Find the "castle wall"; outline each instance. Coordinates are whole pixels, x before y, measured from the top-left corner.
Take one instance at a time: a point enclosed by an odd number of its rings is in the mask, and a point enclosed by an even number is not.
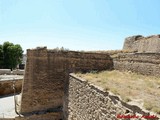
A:
[[[68,61],[68,69],[70,73],[73,72],[80,72],[78,71],[83,72],[94,71],[94,70],[98,71],[112,69],[113,67],[113,63],[112,59],[108,54],[104,53],[92,53],[71,51],[57,51],[57,52],[53,50],[48,50],[48,53],[52,55],[52,54],[57,56],[61,56],[62,57]]]
[[[57,112],[61,113],[63,110],[62,108],[68,107],[67,106],[65,102],[67,93],[68,93],[68,85],[69,77],[68,79],[69,72],[76,72],[80,71],[85,72],[95,70],[101,70],[112,69],[113,67],[113,62],[109,55],[108,54],[86,53],[70,51],[62,51],[48,50],[45,48],[37,48],[39,49],[28,50],[27,53],[27,59],[24,79],[22,92],[21,109],[21,113],[25,116],[31,116],[34,114],[46,114],[49,112]],[[67,112],[64,112],[63,116],[61,116],[64,120],[66,117]]]
[[[34,50],[28,50],[27,53],[27,61],[26,65],[25,72],[23,87],[22,93],[21,108],[21,114],[27,115],[30,114],[36,114],[49,112],[53,112],[57,111],[61,112],[62,107],[63,103],[64,88],[65,80],[69,80],[65,77],[67,77],[66,73],[66,64],[67,66],[66,60],[62,57],[55,54],[51,54],[46,50],[48,49],[36,49]]]
[[[123,54],[118,54],[118,56],[113,60],[114,62],[114,69],[118,70],[125,71],[125,70],[134,72],[139,73],[145,75],[149,75],[160,76],[160,53],[121,53]]]

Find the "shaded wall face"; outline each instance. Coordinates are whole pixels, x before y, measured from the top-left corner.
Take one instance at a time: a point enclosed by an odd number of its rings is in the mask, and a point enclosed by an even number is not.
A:
[[[66,54],[63,53],[62,57],[63,55],[66,59],[67,58],[69,65],[69,72],[84,72],[95,71],[99,71],[111,69],[113,68],[113,63],[112,59],[108,54],[92,53],[70,52],[66,52]]]
[[[27,56],[27,61],[24,79],[22,95],[21,112],[22,114],[34,112],[43,112],[49,110],[53,109],[51,108],[59,109],[61,108],[63,104],[64,88],[64,84],[67,76],[66,75],[68,74],[65,74],[67,69],[65,68],[67,63],[66,64],[66,60],[60,57],[55,56],[54,54],[50,54],[45,50],[35,50],[31,51],[28,51]]]
[[[119,54],[117,58],[114,58],[114,69],[124,71],[130,71],[146,75],[149,75],[160,76],[160,65],[159,67],[160,61],[160,54],[158,53],[133,53],[131,54]]]

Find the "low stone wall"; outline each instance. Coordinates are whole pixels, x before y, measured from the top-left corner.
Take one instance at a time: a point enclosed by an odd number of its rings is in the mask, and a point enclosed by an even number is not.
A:
[[[160,53],[120,53],[122,54],[118,54],[118,55],[113,61],[114,65],[114,69],[118,70],[125,71],[125,70],[134,72],[146,75],[149,75],[160,76]]]
[[[11,74],[16,75],[24,75],[24,70],[22,70],[16,69],[18,70],[13,70]]]
[[[0,75],[7,74],[11,74],[11,70],[9,69],[0,69]]]
[[[0,81],[0,96],[12,94],[14,93],[13,86],[13,82],[15,84],[15,88],[16,92],[15,90],[16,93],[20,93],[22,88],[22,79],[15,79],[17,80],[12,81],[14,80],[8,80]]]
[[[0,75],[5,75],[3,74],[12,75],[24,75],[24,70],[21,70],[19,69],[11,71],[10,69],[0,69]]]
[[[70,75],[69,84],[69,90],[67,100],[68,107],[66,108],[64,108],[68,116],[68,120],[117,120],[118,115],[135,115],[141,117],[142,115],[147,116],[151,114],[148,112],[146,112],[140,108],[134,105],[130,105],[124,102],[117,96],[113,95],[108,92],[106,92],[95,86],[90,84],[86,81],[82,79],[77,77],[73,74]],[[141,120],[141,118],[138,119]]]
[[[0,118],[0,120],[16,120],[13,118]]]

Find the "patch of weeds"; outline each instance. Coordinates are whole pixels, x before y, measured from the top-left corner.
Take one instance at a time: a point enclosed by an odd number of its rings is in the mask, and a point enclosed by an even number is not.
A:
[[[144,108],[147,110],[152,110],[153,108],[153,106],[151,102],[145,101],[144,104]]]
[[[160,85],[160,80],[158,81],[157,79],[157,84]]]
[[[105,86],[105,91],[109,91],[111,89],[107,86]]]
[[[147,87],[152,88],[154,88],[154,84],[150,81],[145,81],[145,82],[147,86]]]
[[[100,82],[104,85],[107,83],[105,82],[107,81],[103,80]]]
[[[97,79],[96,82],[100,83],[101,81],[101,79]]]
[[[98,72],[97,70],[93,70],[91,71],[90,72],[90,73],[95,74],[99,73]]]
[[[128,97],[124,97],[123,100],[126,102],[130,102],[132,100]]]
[[[158,114],[160,114],[160,108],[156,108],[158,107],[155,108],[155,106],[152,110],[154,110],[152,111]]]
[[[116,95],[120,95],[118,91],[115,89],[111,89],[111,93],[112,92]]]
[[[132,89],[132,86],[128,85],[127,87],[130,89]]]

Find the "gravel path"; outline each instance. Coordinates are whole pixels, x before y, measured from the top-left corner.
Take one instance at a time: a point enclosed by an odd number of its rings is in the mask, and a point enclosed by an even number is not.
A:
[[[15,116],[19,116],[15,113],[14,102],[14,96],[10,96],[8,97],[0,98],[0,118],[14,118]]]

